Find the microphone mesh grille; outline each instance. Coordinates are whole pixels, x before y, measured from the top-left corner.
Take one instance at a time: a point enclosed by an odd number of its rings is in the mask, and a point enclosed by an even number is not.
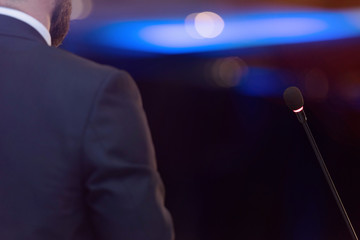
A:
[[[304,106],[304,102],[303,97],[300,90],[296,87],[290,87],[286,89],[283,95],[286,104],[292,111],[297,110]]]

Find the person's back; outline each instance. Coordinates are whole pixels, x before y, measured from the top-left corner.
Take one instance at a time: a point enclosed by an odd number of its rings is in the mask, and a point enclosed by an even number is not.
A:
[[[46,45],[40,35],[32,28],[19,20],[0,15],[0,239],[5,240],[22,239],[51,240],[110,239],[137,240],[148,239],[159,240],[172,239],[171,219],[163,205],[161,181],[156,171],[155,159],[150,136],[136,86],[128,73],[110,67],[99,65]]]

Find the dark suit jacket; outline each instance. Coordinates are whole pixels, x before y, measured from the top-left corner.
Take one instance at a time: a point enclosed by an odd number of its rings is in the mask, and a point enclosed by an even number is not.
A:
[[[47,46],[42,37],[31,26],[12,18],[0,15],[0,240],[168,240],[172,239],[172,226],[170,217],[163,204],[163,192],[161,180],[156,170],[155,156],[146,120],[137,88],[132,79],[126,72],[91,62],[61,50]]]

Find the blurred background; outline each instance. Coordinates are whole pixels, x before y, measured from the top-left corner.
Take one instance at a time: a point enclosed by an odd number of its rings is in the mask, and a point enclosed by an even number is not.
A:
[[[151,1],[139,0],[126,1],[112,0],[74,0],[73,20],[70,33],[62,48],[95,61],[127,70],[135,79],[141,92],[157,152],[158,166],[167,190],[166,204],[173,216],[177,240],[270,239],[283,240],[346,240],[351,238],[321,171],[301,124],[283,102],[282,93],[289,86],[298,86],[303,92],[308,121],[356,231],[360,234],[360,161],[360,2],[348,0],[257,0],[253,1],[231,0],[155,0]]]

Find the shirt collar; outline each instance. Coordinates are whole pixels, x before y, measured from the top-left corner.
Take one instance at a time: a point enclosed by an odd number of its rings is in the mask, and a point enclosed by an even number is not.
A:
[[[44,38],[48,45],[51,46],[52,41],[51,40],[51,36],[48,29],[39,21],[33,17],[25,13],[18,10],[13,9],[4,7],[0,7],[0,14],[15,18],[26,23],[31,26],[36,30],[38,31],[40,35]]]

